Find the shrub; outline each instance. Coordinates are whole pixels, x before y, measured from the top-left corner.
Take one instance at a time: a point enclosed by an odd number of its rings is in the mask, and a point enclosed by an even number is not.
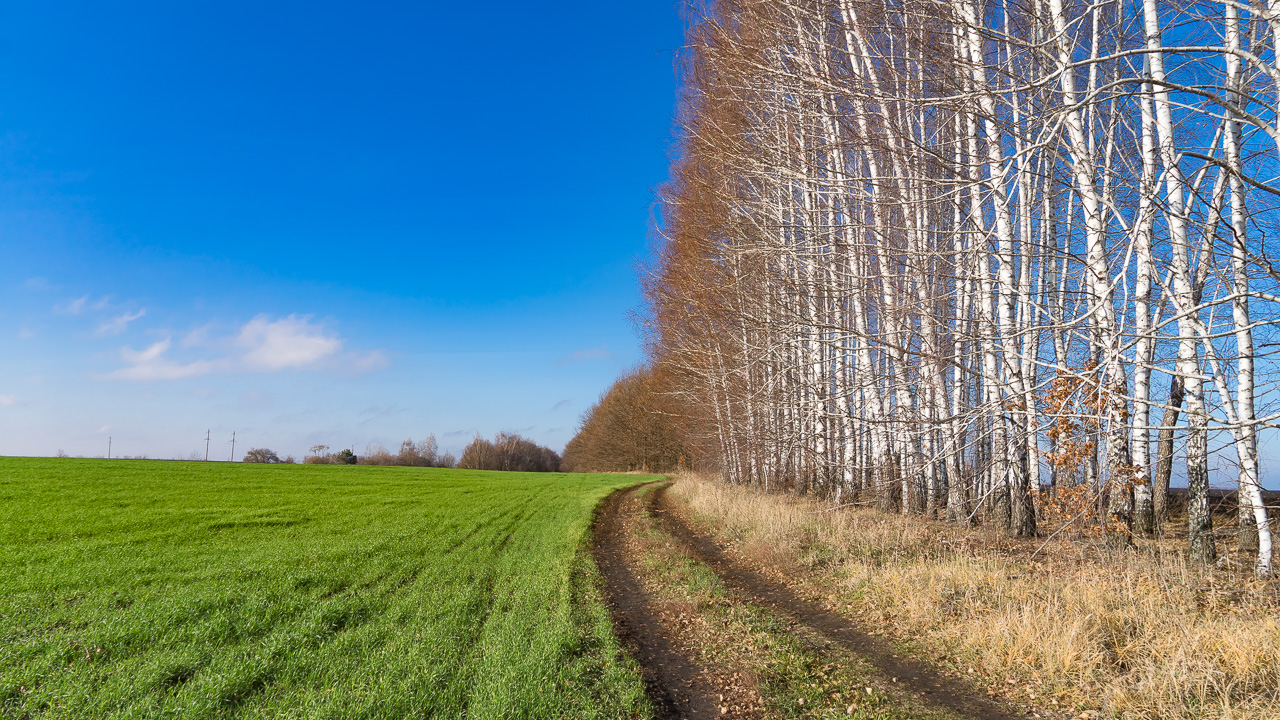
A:
[[[481,438],[478,434],[464,450],[461,458],[458,462],[458,467],[468,469],[531,472],[559,472],[561,458],[557,453],[517,434],[511,433],[499,432],[492,441]]]
[[[410,438],[402,442],[398,453],[393,454],[380,443],[367,445],[364,452],[359,458],[359,463],[369,465],[388,465],[422,467],[453,467],[455,460],[451,453],[440,454],[437,441],[433,435],[429,435],[425,440],[416,443]]]
[[[253,448],[245,453],[242,462],[249,463],[262,463],[273,464],[282,463],[276,452],[266,448]]]

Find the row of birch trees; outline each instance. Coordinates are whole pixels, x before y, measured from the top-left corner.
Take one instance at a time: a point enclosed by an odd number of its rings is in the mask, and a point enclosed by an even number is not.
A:
[[[1270,257],[1280,201],[1280,65],[1280,0],[1092,0],[717,0],[689,7],[676,159],[660,202],[658,258],[645,275],[650,352],[701,429],[697,440],[729,481],[832,495],[837,502],[873,502],[887,510],[938,514],[959,523],[1003,522],[1018,536],[1034,536],[1047,520],[1101,533],[1121,546],[1168,523],[1169,478],[1186,483],[1190,554],[1206,563],[1216,558],[1209,503],[1210,478],[1238,483],[1239,543],[1257,551],[1257,572],[1271,573],[1271,532],[1261,490],[1260,432],[1275,426],[1273,336],[1280,272]]]

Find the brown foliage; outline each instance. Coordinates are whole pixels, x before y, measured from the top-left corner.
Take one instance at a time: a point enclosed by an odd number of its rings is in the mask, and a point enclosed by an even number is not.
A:
[[[276,453],[268,448],[254,448],[245,453],[242,462],[249,463],[258,463],[275,464],[283,462]]]
[[[422,467],[454,467],[456,460],[452,454],[439,452],[438,442],[432,433],[426,439],[416,443],[410,438],[402,442],[398,452],[394,453],[389,451],[380,443],[366,447],[359,459],[359,464]]]
[[[668,397],[663,393],[662,378],[651,368],[645,367],[627,373],[620,377],[583,416],[578,434],[565,446],[564,469],[571,472],[672,472],[688,465],[687,453],[681,439],[683,433],[682,420]]]
[[[529,472],[555,472],[560,470],[561,458],[557,453],[515,433],[499,432],[492,441],[482,438],[478,434],[464,450],[457,466],[464,469]]]

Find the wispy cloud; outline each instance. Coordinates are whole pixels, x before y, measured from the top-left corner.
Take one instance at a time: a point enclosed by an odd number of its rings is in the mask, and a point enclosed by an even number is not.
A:
[[[135,351],[130,348],[122,348],[120,354],[125,366],[103,376],[106,379],[139,380],[170,380],[205,375],[217,369],[218,363],[205,360],[198,360],[185,363],[175,361],[165,356],[171,346],[171,338],[166,338],[140,351]]]
[[[570,399],[563,399],[554,404],[552,408],[553,411],[570,406],[572,403]]]
[[[104,296],[92,302],[90,293],[82,296],[54,306],[54,311],[61,314],[79,315],[83,313],[87,310],[100,311],[108,307],[110,303],[110,296]]]
[[[268,405],[275,399],[270,393],[254,390],[248,392],[242,393],[237,399],[238,406],[245,409],[252,409]]]
[[[94,332],[99,337],[117,335],[125,331],[130,323],[143,317],[146,315],[146,309],[144,308],[132,313],[125,313],[115,317],[110,320],[99,325]]]
[[[371,406],[361,411],[360,416],[366,418],[358,424],[365,424],[377,419],[389,417],[407,412],[407,408],[403,408],[395,404],[385,406]]]
[[[60,304],[54,306],[54,311],[59,313],[76,315],[81,313],[84,309],[89,300],[90,296],[87,294],[79,298]]]
[[[12,395],[0,395],[0,407],[5,407],[14,405],[17,401],[16,396]]]
[[[168,337],[139,351],[128,347],[121,348],[120,357],[125,366],[99,377],[103,379],[138,380],[170,380],[216,373],[266,373],[290,370],[323,370],[362,373],[382,367],[387,362],[382,351],[342,353],[344,341],[331,330],[305,316],[291,315],[274,320],[266,315],[258,315],[244,325],[231,337],[215,338],[205,327],[188,335],[181,344],[188,358],[176,360],[170,353],[173,346],[172,338]],[[190,351],[202,347],[214,357],[192,357]]]
[[[386,353],[380,349],[360,353],[349,353],[340,358],[340,369],[345,372],[359,375],[384,368],[390,363]]]
[[[608,359],[614,356],[604,345],[593,348],[577,350],[562,358],[557,364],[561,366],[573,363],[580,363],[593,360]]]
[[[181,348],[189,348],[203,346],[209,344],[211,335],[213,328],[212,324],[206,324],[187,333],[180,342]]]

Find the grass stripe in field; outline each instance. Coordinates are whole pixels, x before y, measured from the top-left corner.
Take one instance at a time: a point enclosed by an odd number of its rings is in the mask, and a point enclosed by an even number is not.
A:
[[[0,715],[22,717],[328,717],[619,718],[648,714],[641,682],[619,650],[595,587],[595,570],[584,550],[592,509],[609,491],[645,479],[632,476],[495,473],[441,469],[46,459],[0,459]]]

